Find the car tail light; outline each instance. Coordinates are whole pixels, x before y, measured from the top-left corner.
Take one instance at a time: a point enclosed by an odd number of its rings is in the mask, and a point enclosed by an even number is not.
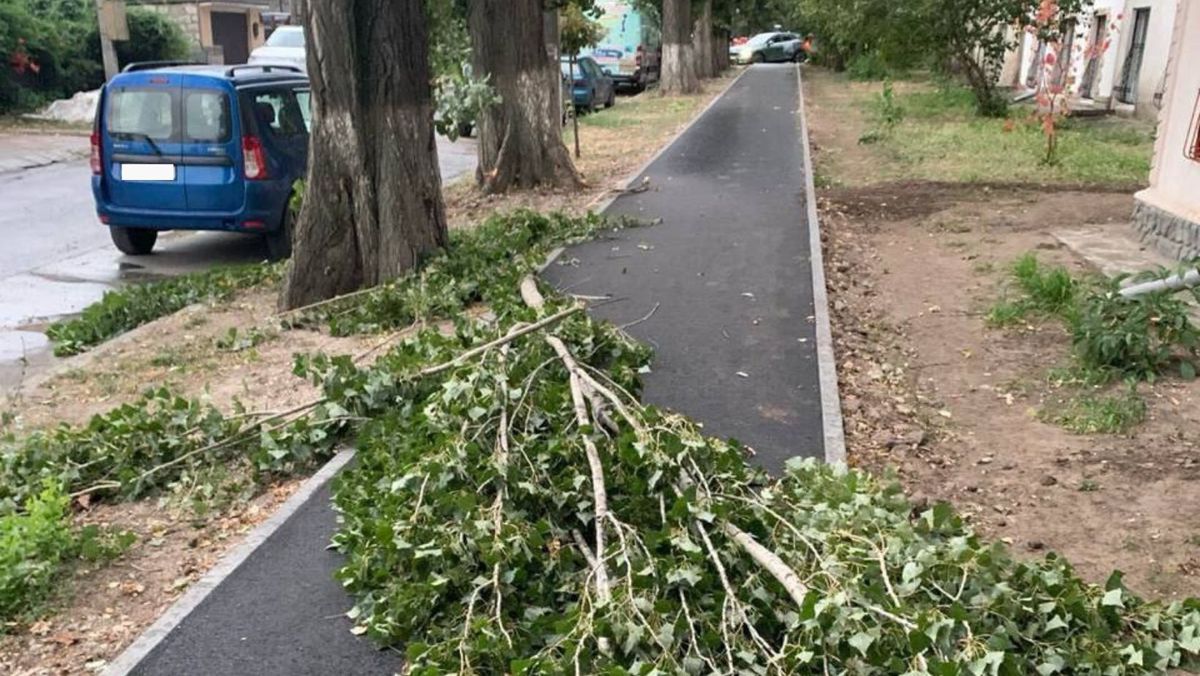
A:
[[[253,136],[243,136],[242,143],[244,170],[245,178],[249,180],[262,180],[268,178],[268,172],[265,154],[260,138]]]
[[[90,155],[90,164],[92,175],[100,175],[103,173],[102,158],[102,154],[100,136],[98,132],[92,132],[90,139],[91,148]]]

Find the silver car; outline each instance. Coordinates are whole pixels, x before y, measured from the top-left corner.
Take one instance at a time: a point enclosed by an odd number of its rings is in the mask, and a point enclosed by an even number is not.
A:
[[[253,64],[282,64],[296,66],[306,71],[305,35],[302,26],[280,26],[272,32],[263,45],[253,50],[249,56],[248,63]]]

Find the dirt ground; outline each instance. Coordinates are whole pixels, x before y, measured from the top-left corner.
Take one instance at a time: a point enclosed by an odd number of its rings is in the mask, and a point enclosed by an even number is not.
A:
[[[581,156],[574,161],[584,183],[581,188],[570,190],[536,190],[504,195],[484,195],[475,185],[472,177],[463,177],[445,189],[448,219],[452,227],[468,227],[496,211],[506,211],[518,208],[530,208],[541,211],[586,212],[605,198],[624,189],[623,182],[680,132],[708,102],[728,86],[737,73],[731,72],[722,77],[702,81],[702,92],[694,95],[665,97],[652,90],[634,97],[619,97],[614,108],[583,117],[579,124]],[[575,146],[569,124],[565,133],[568,149]]]
[[[0,405],[8,429],[18,433],[60,423],[83,424],[92,416],[137,399],[148,388],[166,386],[179,395],[203,397],[222,410],[231,411],[235,397],[248,410],[281,410],[318,397],[316,388],[291,374],[295,354],[313,353],[373,355],[387,336],[334,337],[312,330],[279,330],[275,308],[278,288],[264,287],[241,293],[220,305],[196,305],[144,326],[63,363],[51,373],[31,379]],[[0,673],[28,676],[96,673],[131,642],[252,527],[272,513],[299,485],[301,478],[271,486],[254,498],[200,516],[182,500],[154,500],[93,507],[76,515],[79,522],[133,531],[139,538],[125,554],[107,565],[75,567],[42,619],[28,626],[9,626],[0,637]],[[531,191],[501,196],[485,196],[467,179],[445,188],[450,227],[467,227],[495,211],[522,208],[583,212],[623,186],[622,182],[671,139],[732,79],[733,75],[705,82],[703,93],[685,97],[662,97],[653,92],[625,99],[580,125],[583,156],[576,162],[586,186],[574,191]]]
[[[1098,224],[1121,236],[1133,207],[1132,192],[1048,185],[1005,186],[891,181],[871,183],[871,163],[857,144],[862,119],[827,104],[826,83],[811,84],[809,114],[819,170],[832,155],[839,170],[853,172],[844,185],[819,191],[849,456],[853,464],[878,472],[894,472],[917,502],[949,500],[985,535],[1006,542],[1018,557],[1062,553],[1091,581],[1102,583],[1114,569],[1126,572],[1126,584],[1145,596],[1168,599],[1200,595],[1200,454],[1200,385],[1170,379],[1139,389],[1148,404],[1147,420],[1126,435],[1076,435],[1036,417],[1037,410],[1057,392],[1046,375],[1052,367],[1068,365],[1070,339],[1058,323],[1033,323],[1017,330],[991,329],[983,321],[988,307],[1004,294],[1011,262],[1026,252],[1082,273],[1088,264],[1061,246],[1052,234],[1056,229]]]

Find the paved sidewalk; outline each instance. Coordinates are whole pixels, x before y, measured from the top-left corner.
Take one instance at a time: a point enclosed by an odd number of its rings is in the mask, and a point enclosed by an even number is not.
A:
[[[12,172],[85,158],[90,154],[89,138],[81,134],[55,134],[9,133],[0,133],[0,174]]]
[[[798,84],[794,65],[753,67],[646,171],[653,190],[619,197],[609,212],[664,219],[664,223],[570,249],[545,273],[550,280],[577,293],[610,293],[623,300],[597,308],[597,313],[620,322],[638,321],[629,331],[658,349],[653,373],[647,379],[649,401],[694,415],[710,433],[737,437],[757,449],[759,463],[776,470],[792,455],[822,456],[823,438],[802,156],[797,124]],[[200,603],[131,673],[146,676],[278,676],[391,674],[401,669],[401,656],[351,636],[344,613],[352,602],[332,577],[340,557],[324,548],[336,526],[327,486],[313,496]]]
[[[825,457],[802,155],[796,115],[799,104],[798,79],[793,65],[761,65],[753,67],[690,129],[646,170],[650,191],[620,196],[607,212],[664,221],[656,226],[626,230],[613,239],[584,243],[565,252],[544,274],[561,288],[583,295],[610,295],[619,301],[599,306],[594,313],[619,325],[637,322],[629,331],[656,349],[653,371],[646,379],[646,401],[682,412],[703,423],[708,434],[736,438],[756,450],[758,463],[776,472],[793,456]]]

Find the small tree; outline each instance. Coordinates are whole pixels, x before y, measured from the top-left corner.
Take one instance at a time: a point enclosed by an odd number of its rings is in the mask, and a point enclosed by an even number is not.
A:
[[[1044,164],[1053,165],[1058,164],[1058,126],[1070,113],[1069,105],[1072,86],[1074,82],[1069,72],[1075,54],[1063,54],[1065,39],[1063,32],[1065,18],[1060,3],[1055,0],[1041,0],[1033,23],[1026,29],[1047,46],[1041,63],[1037,65],[1037,80],[1035,88],[1036,109],[1034,115],[1041,127],[1045,140]],[[1111,34],[1117,30],[1115,25],[1106,30],[1092,33],[1100,38],[1098,44],[1087,45],[1084,50],[1077,46],[1074,51],[1090,59],[1099,59],[1111,44]]]
[[[595,46],[604,36],[603,26],[597,21],[589,16],[578,4],[570,3],[562,8],[560,18],[560,42],[562,51],[569,57],[569,77],[573,87],[577,57],[587,47]],[[573,115],[573,130],[576,159],[581,156],[579,135],[578,116]]]

